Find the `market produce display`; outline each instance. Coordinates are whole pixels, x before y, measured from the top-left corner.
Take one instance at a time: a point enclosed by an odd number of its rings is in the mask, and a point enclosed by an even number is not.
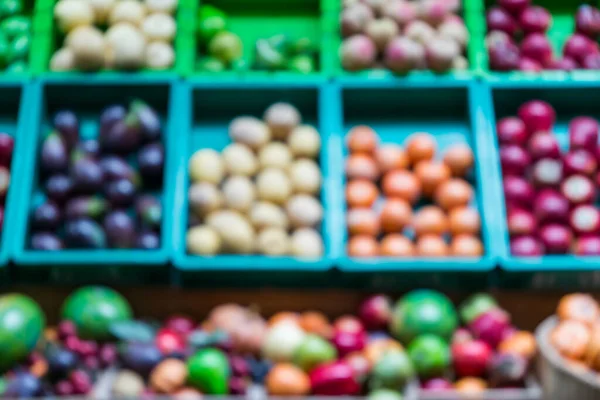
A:
[[[191,181],[188,193],[188,199],[190,211],[189,224],[186,240],[188,252],[195,255],[236,254],[259,254],[275,256],[321,257],[325,251],[320,231],[323,214],[320,198],[322,178],[319,162],[321,139],[319,132],[313,127],[302,123],[302,116],[293,105],[280,102],[269,106],[265,111],[262,120],[251,116],[239,116],[229,123],[229,136],[233,141],[221,151],[205,148],[197,150],[189,159],[189,174]]]
[[[600,315],[600,305],[591,295],[580,293],[574,293],[565,296],[560,300],[556,312],[559,322],[549,335],[550,343],[570,366],[600,372],[600,359],[599,355],[600,341],[598,319]]]
[[[3,231],[5,212],[6,197],[9,189],[11,173],[10,170],[14,147],[14,140],[8,133],[0,133],[0,233]]]
[[[37,201],[30,217],[30,248],[34,250],[55,251],[66,249],[99,249],[103,248],[126,249],[136,248],[149,250],[160,248],[160,230],[162,219],[161,201],[156,191],[162,188],[165,155],[163,141],[162,124],[158,115],[149,105],[140,100],[134,100],[126,107],[122,105],[110,105],[103,110],[99,118],[97,137],[92,138],[83,130],[87,120],[80,120],[72,110],[60,110],[53,116],[52,129],[43,140],[40,147],[39,164],[39,184],[43,189],[43,196],[36,196]]]
[[[58,30],[58,38],[63,47],[57,49],[50,61],[49,70],[54,71],[96,71],[104,69],[117,70],[138,70],[143,68],[151,70],[165,70],[171,68],[175,61],[175,52],[172,44],[177,31],[177,25],[173,15],[177,8],[178,0],[59,0],[54,7],[54,15]]]
[[[439,155],[435,138],[428,133],[417,132],[407,138],[404,148],[396,144],[381,144],[377,133],[368,126],[356,126],[347,133],[347,146],[350,154],[346,160],[345,169],[347,181],[345,194],[348,209],[346,219],[348,233],[347,254],[352,257],[372,257],[376,256],[393,257],[476,257],[484,255],[484,247],[479,237],[481,225],[479,212],[473,204],[474,192],[471,174],[474,163],[473,153],[467,144],[455,144]]]
[[[556,113],[551,104],[538,100],[532,100],[521,105],[518,109],[518,116],[505,117],[497,122],[497,134],[500,145],[500,157],[503,175],[503,184],[507,210],[507,220],[511,253],[517,256],[540,256],[544,254],[555,254],[600,255],[600,209],[595,205],[598,183],[598,123],[593,117],[581,116],[572,119],[568,126],[568,148],[563,152],[554,131]]]
[[[25,0],[5,0],[0,3],[0,69],[10,72],[17,73],[26,72],[29,67],[29,55],[32,44],[32,30],[31,9],[27,10],[28,4]]]
[[[182,315],[173,315],[162,322],[133,319],[131,308],[125,299],[112,289],[94,286],[80,288],[64,301],[59,325],[44,330],[44,317],[35,302],[25,296],[13,294],[0,297],[0,351],[5,385],[0,386],[0,396],[7,397],[86,395],[94,391],[95,395],[105,398],[112,396],[151,398],[156,395],[251,395],[296,396],[314,395],[335,396],[367,395],[401,400],[404,389],[418,378],[424,391],[456,390],[471,393],[494,387],[520,387],[536,351],[536,344],[531,333],[516,330],[510,323],[510,317],[488,295],[478,294],[466,300],[458,309],[441,293],[429,290],[411,291],[393,305],[389,297],[379,294],[369,296],[360,304],[357,315],[344,315],[332,319],[318,311],[278,312],[266,319],[254,309],[231,303],[215,306],[202,322]],[[22,313],[29,322],[25,325],[15,324],[7,313]],[[459,315],[466,328],[458,328]],[[24,346],[14,346],[25,341]]]
[[[465,56],[465,47],[469,39],[469,34],[462,19],[458,14],[462,3],[458,0],[418,0],[414,1],[400,0],[386,1],[345,1],[341,16],[341,33],[344,38],[340,50],[341,64],[346,71],[359,71],[372,68],[386,68],[395,73],[404,74],[410,71],[426,69],[439,73],[451,70],[464,70],[468,68],[468,62]]]
[[[552,16],[548,10],[543,7],[544,3],[535,4],[530,0],[498,0],[496,5],[488,9],[486,18],[488,33],[486,39],[486,45],[491,69],[501,71],[519,70],[530,72],[538,72],[545,69],[554,70],[571,71],[577,69],[600,70],[600,49],[598,43],[598,39],[600,35],[600,10],[592,5],[585,4],[578,7],[576,12],[573,16],[575,31],[565,42],[562,48],[553,49],[553,38],[547,33],[553,22]]]
[[[307,74],[316,71],[316,44],[306,37],[294,37],[283,32],[272,36],[260,38],[254,43],[252,63],[243,58],[244,45],[239,35],[231,31],[229,25],[229,16],[223,11],[211,5],[201,5],[198,14],[198,26],[197,30],[198,48],[201,57],[197,61],[196,70],[210,72],[218,72],[226,70],[243,71],[252,70],[281,71],[285,70],[298,73]]]

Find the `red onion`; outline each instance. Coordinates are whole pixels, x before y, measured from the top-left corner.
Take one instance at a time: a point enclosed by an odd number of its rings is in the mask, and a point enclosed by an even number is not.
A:
[[[558,224],[550,224],[542,227],[539,233],[539,237],[548,254],[564,254],[569,251],[573,237],[571,230],[566,226]]]
[[[530,5],[531,0],[497,0],[498,5],[510,13],[514,15],[518,15]]]
[[[515,209],[508,213],[507,221],[508,229],[509,233],[511,237],[527,235],[534,235],[537,229],[537,225],[536,220],[531,212],[523,210]]]
[[[575,207],[571,213],[570,220],[570,224],[574,231],[579,235],[597,235],[600,231],[600,212],[594,205],[580,205]]]
[[[499,142],[501,145],[512,144],[523,146],[527,141],[529,136],[524,123],[518,117],[506,117],[498,120],[496,127]]]
[[[536,238],[531,236],[522,236],[511,239],[510,247],[512,255],[520,257],[529,257],[540,256],[544,254],[543,244]]]
[[[586,150],[595,149],[598,143],[599,127],[597,120],[591,117],[581,116],[573,119],[569,125],[569,137],[570,149],[582,149]]]
[[[588,54],[584,59],[582,65],[583,68],[589,70],[599,70],[600,68],[600,54],[596,53],[591,53],[593,54]]]
[[[525,57],[520,59],[519,64],[519,69],[520,71],[529,72],[540,72],[543,70],[543,66],[537,61],[530,58]]]
[[[511,42],[498,42],[489,47],[489,58],[491,69],[499,71],[509,71],[517,69],[519,67],[520,55],[520,51],[517,45]]]
[[[516,145],[507,145],[500,148],[500,159],[502,167],[502,171],[504,175],[514,175],[523,176],[527,167],[531,164],[531,158],[527,152],[522,148]]]
[[[551,132],[556,119],[556,113],[552,106],[546,102],[538,100],[534,100],[525,103],[519,107],[518,114],[530,133],[532,134],[539,131],[546,131]]]
[[[551,189],[546,189],[540,192],[535,200],[534,207],[534,214],[539,224],[543,224],[552,222],[561,223],[565,223],[568,221],[570,208],[568,200],[561,194]]]
[[[557,187],[563,179],[563,168],[561,160],[550,159],[546,158],[538,161],[534,164],[532,172],[532,177],[534,185],[539,188],[552,187]]]
[[[600,255],[600,236],[586,236],[578,239],[575,243],[573,249],[575,254],[583,256],[596,256]]]
[[[578,68],[578,64],[571,58],[569,57],[565,57],[563,58],[555,59],[550,62],[547,66],[548,69],[553,70],[570,71],[574,70]]]
[[[579,63],[582,63],[586,55],[594,52],[594,42],[587,37],[581,34],[575,33],[566,41],[563,48],[563,52],[565,57],[569,57]]]
[[[586,204],[593,203],[595,196],[595,188],[593,182],[588,177],[581,175],[572,175],[563,182],[561,186],[561,192],[569,201],[573,205]]]
[[[575,17],[576,30],[581,33],[590,37],[591,38],[595,38],[600,32],[600,11],[594,7],[590,5],[583,5],[578,8]]]
[[[477,339],[481,340],[489,345],[491,349],[496,349],[502,338],[502,334],[506,327],[510,325],[510,316],[505,311],[498,308],[494,308],[480,315],[468,325],[471,331]]]
[[[571,151],[564,156],[564,172],[565,176],[576,174],[579,174],[591,177],[594,175],[597,169],[597,162],[594,156],[586,150],[580,149]]]
[[[528,147],[529,152],[533,160],[536,161],[545,158],[560,159],[560,150],[558,142],[556,138],[553,134],[546,132],[538,132],[532,136],[529,142]]]
[[[379,330],[386,329],[389,323],[391,316],[391,301],[389,297],[379,294],[370,297],[363,301],[359,309],[359,316],[365,327],[370,330]]]
[[[526,179],[516,176],[508,176],[504,178],[503,186],[506,202],[514,206],[520,206],[526,209],[530,209],[532,205],[535,195],[533,187]]]
[[[526,33],[545,33],[550,26],[552,22],[552,17],[550,13],[544,8],[539,6],[532,6],[527,8],[520,14],[519,19],[519,23],[522,30]]]
[[[542,33],[531,33],[525,37],[521,44],[521,56],[529,58],[538,62],[543,66],[551,64],[552,58],[552,46],[547,36]]]
[[[508,12],[503,9],[499,7],[491,7],[487,13],[486,20],[488,31],[502,31],[506,33],[511,36],[515,34],[518,28],[517,22]]]

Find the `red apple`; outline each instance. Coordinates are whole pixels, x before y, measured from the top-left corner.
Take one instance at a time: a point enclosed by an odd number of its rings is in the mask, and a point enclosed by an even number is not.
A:
[[[489,345],[493,349],[495,349],[502,339],[502,335],[507,326],[510,326],[510,315],[502,309],[496,308],[488,311],[478,316],[469,326],[469,328],[475,337]]]
[[[155,344],[162,354],[167,355],[184,352],[186,348],[186,342],[180,334],[171,329],[166,328],[162,328],[157,332],[155,340]]]
[[[391,308],[391,300],[387,296],[379,294],[381,295],[375,295],[368,298],[361,304],[359,311],[359,316],[364,326],[369,330],[379,330],[386,329],[390,320],[392,311]]]
[[[452,345],[452,360],[455,374],[459,377],[471,376],[476,377],[480,377],[485,375],[487,371],[487,366],[493,354],[492,350],[488,344],[480,340],[473,340],[473,341],[462,343],[456,343]]]
[[[343,357],[351,353],[356,351],[360,351],[366,346],[367,340],[367,336],[366,332],[357,332],[335,331],[332,341],[333,344],[336,348],[340,357]]]
[[[186,316],[180,315],[175,315],[170,317],[165,321],[164,326],[165,328],[170,329],[179,334],[185,337],[191,333],[195,327],[195,322],[190,318]]]
[[[364,333],[365,329],[363,325],[360,320],[356,317],[349,315],[345,315],[340,317],[335,320],[333,325],[334,331],[339,331],[351,333]]]
[[[335,361],[330,363],[320,365],[310,372],[310,381],[313,394],[319,396],[351,396],[360,393],[360,387],[354,375],[354,371],[350,365],[344,361]]]

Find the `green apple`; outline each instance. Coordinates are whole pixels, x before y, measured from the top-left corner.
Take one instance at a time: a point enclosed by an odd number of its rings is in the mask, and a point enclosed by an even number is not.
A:
[[[307,372],[308,372],[318,365],[326,362],[335,360],[337,357],[336,349],[327,341],[318,335],[310,334],[305,337],[295,353],[293,359],[294,363]]]

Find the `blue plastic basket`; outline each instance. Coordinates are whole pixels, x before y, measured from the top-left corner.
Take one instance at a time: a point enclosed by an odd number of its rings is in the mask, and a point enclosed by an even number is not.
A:
[[[600,269],[600,257],[596,256],[556,255],[547,255],[540,257],[515,257],[510,254],[510,249],[508,227],[506,221],[506,209],[502,185],[502,176],[499,158],[499,146],[495,126],[496,120],[509,115],[516,115],[518,107],[524,102],[535,99],[545,100],[556,108],[557,116],[554,132],[563,151],[568,148],[568,124],[571,118],[581,115],[589,115],[600,120],[600,112],[597,106],[600,102],[600,81],[590,82],[579,81],[547,82],[543,84],[536,82],[497,81],[488,83],[483,94],[484,104],[487,123],[487,133],[492,139],[495,150],[489,163],[494,166],[497,184],[492,187],[495,192],[493,196],[502,199],[499,203],[499,213],[501,217],[501,222],[498,226],[498,233],[497,237],[500,242],[500,264],[502,268],[511,271],[534,272],[553,271],[596,270]]]
[[[175,205],[177,212],[174,225],[173,244],[175,255],[175,266],[179,269],[187,271],[216,271],[229,270],[248,271],[269,270],[278,271],[327,270],[332,266],[331,250],[335,227],[329,219],[335,204],[332,200],[335,177],[332,177],[332,161],[330,157],[330,104],[327,99],[326,91],[314,81],[303,80],[285,85],[274,83],[212,83],[199,81],[186,85],[184,107],[179,112],[180,117],[178,149],[177,183]],[[321,229],[325,247],[325,256],[317,259],[303,259],[291,257],[272,257],[257,255],[222,255],[207,257],[187,254],[185,241],[188,217],[188,201],[187,194],[189,186],[188,159],[197,150],[203,148],[222,149],[231,142],[228,133],[228,124],[234,117],[242,115],[254,115],[260,118],[267,106],[278,101],[287,101],[299,108],[305,122],[314,126],[321,132],[322,148],[319,160],[322,171],[324,184],[321,193],[321,199],[324,209],[324,218]]]
[[[90,80],[86,78],[75,78],[65,81],[60,78],[45,78],[30,85],[31,94],[28,102],[27,125],[27,146],[21,146],[19,180],[21,184],[17,195],[18,203],[14,218],[11,222],[14,238],[14,259],[21,266],[77,267],[96,266],[108,267],[131,266],[163,266],[169,261],[173,215],[173,197],[176,175],[175,147],[177,139],[177,114],[181,107],[178,103],[179,98],[176,94],[178,83],[172,80],[149,81],[143,76],[133,76],[128,80],[114,79],[105,76]],[[161,247],[157,250],[115,250],[111,249],[93,250],[65,250],[54,252],[29,250],[29,218],[32,207],[43,198],[38,179],[38,159],[41,141],[49,131],[49,116],[58,109],[73,107],[82,121],[82,137],[93,137],[97,135],[97,120],[102,109],[109,104],[124,103],[135,98],[143,99],[158,111],[163,120],[165,153],[166,158],[163,187],[160,193],[163,209],[163,218],[161,228]]]
[[[335,220],[341,228],[340,240],[335,242],[335,254],[339,256],[339,265],[343,270],[361,272],[392,271],[490,271],[495,265],[498,248],[496,235],[498,222],[494,212],[498,206],[490,188],[494,185],[493,170],[486,161],[492,148],[484,129],[485,122],[482,107],[479,100],[481,88],[473,82],[460,82],[449,78],[422,82],[409,80],[390,85],[386,82],[346,82],[337,87],[338,96],[333,96],[336,102],[330,105],[331,113],[337,119],[334,138],[337,142],[335,147],[336,153],[329,156],[336,160],[333,174],[337,179],[336,195]],[[485,248],[485,256],[473,258],[452,257],[436,258],[421,258],[417,257],[403,258],[353,258],[346,255],[347,235],[345,217],[346,205],[343,196],[345,187],[344,160],[348,153],[343,137],[354,126],[360,124],[369,125],[377,131],[384,143],[402,143],[411,134],[418,131],[430,132],[437,138],[440,154],[450,145],[461,142],[469,143],[475,154],[476,163],[473,177],[476,190],[473,205],[480,209],[482,224],[482,237]]]

